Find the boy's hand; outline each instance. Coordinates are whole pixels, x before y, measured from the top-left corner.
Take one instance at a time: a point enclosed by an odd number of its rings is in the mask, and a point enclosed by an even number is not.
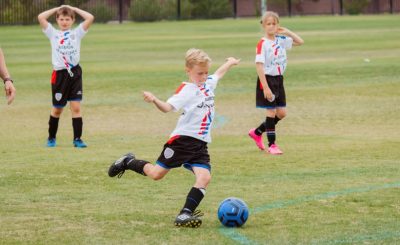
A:
[[[227,59],[226,57],[226,62],[230,64],[231,65],[235,65],[239,64],[240,60],[241,59],[237,59],[233,57],[228,57]]]
[[[6,81],[5,84],[5,91],[7,99],[8,106],[9,105],[13,102],[13,101],[15,97],[16,93],[16,90],[11,81]]]
[[[150,92],[144,91],[143,93],[144,101],[148,102],[149,103],[155,102],[153,101],[157,98]]]

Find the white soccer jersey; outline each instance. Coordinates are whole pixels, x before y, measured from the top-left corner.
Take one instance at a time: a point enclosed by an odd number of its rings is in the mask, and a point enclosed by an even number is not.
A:
[[[52,54],[52,64],[54,70],[60,70],[65,69],[69,70],[74,66],[78,65],[80,58],[80,48],[81,40],[87,32],[83,28],[82,24],[72,30],[62,31],[56,29],[49,23],[46,29],[42,30],[49,39],[51,44]]]
[[[273,41],[268,39],[264,37],[259,41],[256,50],[256,54],[255,63],[264,63],[264,73],[272,76],[283,75],[287,65],[287,61],[286,50],[291,49],[293,43],[293,39],[289,37],[283,36],[279,36],[277,35]]]
[[[183,135],[188,136],[207,142],[211,142],[211,128],[215,113],[214,102],[214,89],[216,88],[219,78],[215,75],[210,75],[202,86],[198,86],[193,83],[183,82],[173,95],[166,102],[172,105],[175,111],[182,109],[183,111],[174,130],[171,134],[171,137],[178,135]]]

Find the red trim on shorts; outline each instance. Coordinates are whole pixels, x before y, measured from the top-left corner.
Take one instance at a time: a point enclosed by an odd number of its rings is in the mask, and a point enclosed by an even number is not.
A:
[[[175,94],[178,94],[183,88],[183,87],[187,84],[183,83],[176,89]]]
[[[180,137],[180,135],[176,135],[172,137],[167,141],[167,144],[172,144],[173,142],[174,141]]]
[[[51,84],[55,84],[56,83],[56,79],[57,73],[54,69],[51,76]]]
[[[256,52],[257,55],[261,54],[263,42],[264,42],[264,39],[262,39],[258,42]]]
[[[260,86],[260,90],[263,90],[263,86],[261,82],[262,81],[259,82]]]

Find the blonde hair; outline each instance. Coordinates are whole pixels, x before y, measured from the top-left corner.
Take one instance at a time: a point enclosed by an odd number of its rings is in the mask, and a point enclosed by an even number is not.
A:
[[[71,17],[72,20],[76,19],[75,18],[75,13],[71,8],[67,7],[62,7],[57,10],[55,15],[56,19],[61,15]]]
[[[186,67],[191,68],[196,65],[204,66],[206,65],[210,65],[211,61],[212,61],[208,54],[202,50],[201,49],[191,48],[186,53],[185,59],[185,63]]]
[[[276,20],[277,24],[279,24],[279,17],[278,13],[271,11],[266,11],[263,15],[260,22],[262,24],[266,23],[267,18],[272,17]]]

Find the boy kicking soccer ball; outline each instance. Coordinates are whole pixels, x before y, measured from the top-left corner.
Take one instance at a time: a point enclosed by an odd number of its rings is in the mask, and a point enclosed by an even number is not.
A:
[[[210,158],[207,147],[207,143],[211,142],[211,136],[210,132],[215,113],[214,104],[214,91],[218,82],[231,67],[238,64],[240,60],[232,57],[227,58],[226,62],[216,70],[215,74],[208,76],[211,60],[204,51],[197,49],[189,49],[186,54],[186,72],[188,76],[188,81],[181,84],[176,91],[174,95],[165,102],[160,100],[149,92],[144,92],[144,100],[149,103],[153,103],[160,111],[165,112],[183,110],[176,127],[164,147],[155,165],[143,160],[136,159],[135,155],[131,153],[126,154],[112,164],[109,169],[108,173],[110,177],[116,176],[121,177],[125,170],[131,170],[155,180],[161,180],[171,169],[183,166],[194,173],[196,179],[194,185],[188,193],[185,204],[175,220],[175,225],[181,227],[190,227],[195,228],[200,226],[202,221],[199,217],[203,215],[197,208],[206,193],[206,189],[211,179],[211,169]]]

